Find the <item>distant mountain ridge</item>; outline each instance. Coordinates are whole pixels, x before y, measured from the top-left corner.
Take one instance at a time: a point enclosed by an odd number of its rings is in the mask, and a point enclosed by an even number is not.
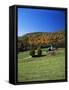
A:
[[[65,34],[65,30],[59,30],[61,31],[52,32],[35,32],[27,33],[21,36],[17,36],[20,37],[22,37],[26,35],[34,34],[38,34],[39,33],[39,34],[48,33],[55,33],[64,32]]]
[[[65,34],[65,31],[62,31],[58,32],[36,32],[28,33],[18,37],[18,40],[20,38],[32,36],[30,37],[34,36],[45,35],[55,34],[59,34],[61,33]]]

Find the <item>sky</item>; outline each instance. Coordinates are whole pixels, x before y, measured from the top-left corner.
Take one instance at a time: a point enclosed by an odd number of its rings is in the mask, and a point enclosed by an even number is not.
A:
[[[49,10],[37,9],[23,8],[18,8],[18,36],[21,36],[28,33],[37,32],[57,32],[61,30],[64,30],[65,28],[65,15],[64,11],[60,10]]]

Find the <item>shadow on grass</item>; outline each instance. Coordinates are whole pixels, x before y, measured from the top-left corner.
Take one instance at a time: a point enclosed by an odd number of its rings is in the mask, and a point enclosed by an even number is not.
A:
[[[39,57],[37,58],[42,57],[46,56],[47,55],[42,55],[40,56],[36,55],[31,57],[35,58]]]
[[[40,56],[36,55],[34,56],[29,59],[24,60],[23,62],[29,62],[33,61],[33,58],[35,62],[36,58],[45,57],[47,55],[42,55]]]

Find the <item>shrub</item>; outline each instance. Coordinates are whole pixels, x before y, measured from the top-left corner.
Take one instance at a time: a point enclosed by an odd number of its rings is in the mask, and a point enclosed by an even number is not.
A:
[[[30,54],[33,58],[35,55],[35,50],[33,48],[30,52]]]
[[[42,50],[40,48],[37,50],[38,56],[40,56],[42,55]]]

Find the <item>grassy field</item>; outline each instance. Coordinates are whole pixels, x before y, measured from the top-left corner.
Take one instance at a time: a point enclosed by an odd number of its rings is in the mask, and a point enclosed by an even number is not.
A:
[[[43,80],[52,80],[65,79],[65,49],[60,48],[60,50],[59,48],[56,52],[56,53],[55,57],[54,55],[46,55],[46,52],[44,48],[43,50],[43,54],[45,54],[45,56],[39,57],[33,57],[33,58],[29,55],[29,51],[21,52],[18,54],[18,82],[34,81]]]

